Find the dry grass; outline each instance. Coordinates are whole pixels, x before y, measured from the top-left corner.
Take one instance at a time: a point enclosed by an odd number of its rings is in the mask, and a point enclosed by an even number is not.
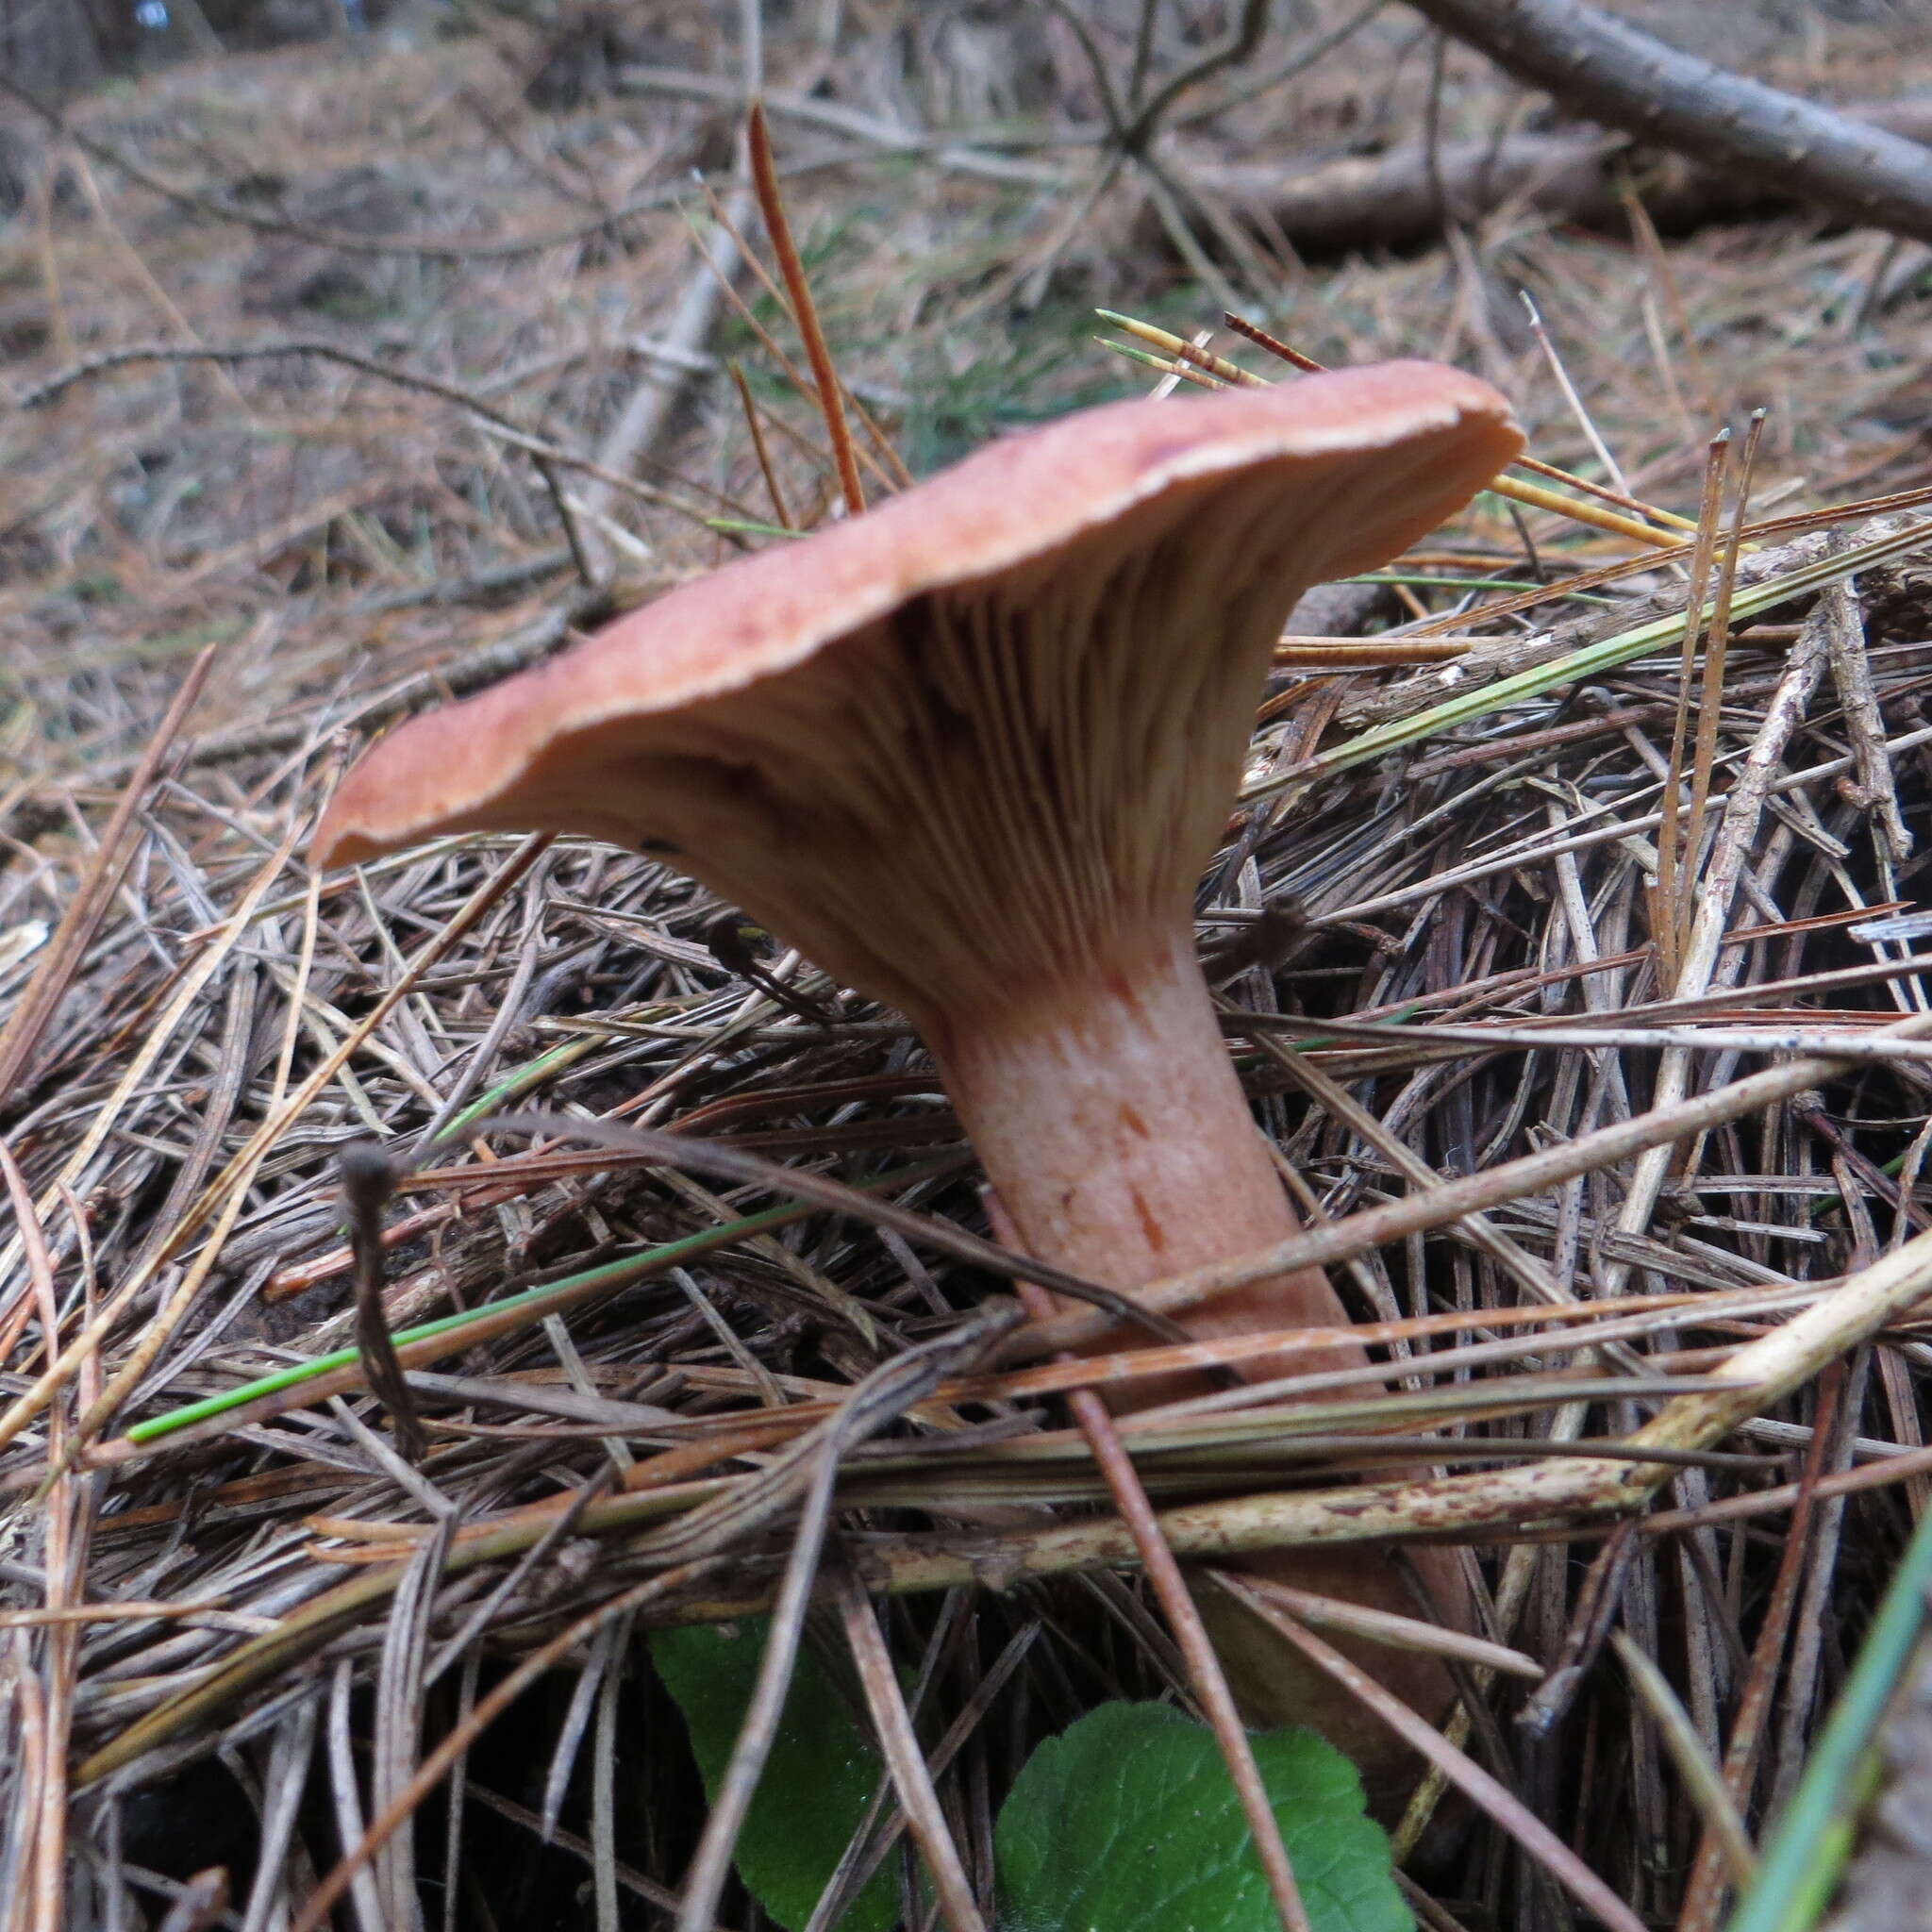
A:
[[[838,492],[817,414],[716,289],[671,208],[692,165],[726,171],[737,120],[728,101],[686,98],[666,72],[730,73],[715,24],[662,23],[656,80],[627,101],[533,112],[525,31],[504,25],[376,59],[309,49],[160,75],[76,110],[91,149],[32,131],[23,206],[0,232],[0,341],[23,396],[77,362],[157,345],[0,423],[0,1069],[13,1215],[0,1257],[5,1923],[157,1920],[180,1880],[229,1861],[251,1929],[299,1905],[420,1761],[470,1745],[456,1799],[440,1794],[366,1873],[341,1924],[408,1925],[417,1878],[457,1874],[448,1924],[584,1923],[673,1908],[703,1823],[662,1694],[615,1634],[769,1600],[822,1496],[935,1721],[958,1725],[935,1769],[966,1877],[984,1901],[990,1807],[1033,1740],[1103,1696],[1190,1691],[1066,1391],[1146,1371],[972,1361],[961,1317],[1003,1287],[948,1108],[903,1024],[768,957],[750,980],[709,942],[717,908],[679,876],[612,851],[473,839],[316,885],[297,844],[350,741],[443,691],[531,660],[616,596],[634,597],[760,539],[739,525],[818,521]],[[1920,897],[1928,787],[1924,559],[1906,552],[1843,590],[1739,616],[1720,701],[1680,730],[1678,638],[1351,764],[1352,737],[1414,716],[1473,680],[1285,659],[1256,738],[1257,798],[1202,898],[1259,1118],[1308,1181],[1317,1242],[1387,1356],[1347,1402],[1291,1384],[1135,1417],[1123,1435],[1182,1556],[1333,1531],[1322,1479],[1414,1465],[1420,1454],[1456,1477],[1432,1523],[1399,1483],[1373,1491],[1390,1524],[1466,1541],[1477,1556],[1495,1636],[1543,1680],[1482,1670],[1458,1738],[1487,1771],[1479,1827],[1417,1869],[1437,1924],[1558,1924],[1586,1867],[1646,1920],[1709,1925],[1736,1847],[1686,1751],[1723,1767],[1748,1830],[1790,1787],[1864,1615],[1932,1488],[1920,1392],[1928,1009],[1913,942],[1860,937],[1874,908]],[[1186,237],[1270,329],[1328,362],[1423,352],[1464,362],[1518,397],[1534,448],[1571,467],[1596,462],[1513,291],[1526,287],[1631,493],[1694,515],[1709,427],[1770,408],[1741,578],[1823,555],[1807,513],[1932,481],[1924,433],[1924,254],[1790,219],[1663,244],[1501,217],[1412,259],[1272,267],[1197,206]],[[840,371],[913,467],[1138,376],[1086,343],[1094,301],[1192,333],[1223,293],[1179,267],[1130,169],[1089,205],[1092,75],[1058,28],[1004,66],[995,43],[857,8],[840,45],[767,46],[784,188]],[[1632,546],[1487,498],[1358,624],[1413,625],[1507,672],[1683,607],[1667,562],[1501,615],[1469,576],[1560,577]],[[354,1335],[334,1156],[372,1134],[435,1150],[389,1210],[388,1303],[396,1327],[476,1315],[407,1351],[432,1450],[398,1457],[352,1362],[292,1380]],[[1393,11],[1290,88],[1189,131],[1181,162],[1250,150],[1277,126],[1413,125],[1428,92],[1428,54]],[[508,1105],[700,1135],[739,1158],[667,1164],[663,1144],[535,1148],[465,1130]],[[828,101],[861,113],[959,125],[1026,116],[1037,139],[891,154],[784,102],[829,75]],[[1809,88],[1864,97],[1882,69],[1881,32],[1840,28],[1767,57]],[[171,204],[100,158],[103,145],[172,183],[257,180],[234,204],[256,226]],[[1444,131],[1482,133],[1516,108],[1470,64],[1448,65]],[[1662,902],[1649,883],[1674,769],[1707,769],[1703,854],[1688,800]],[[411,388],[315,353],[234,362],[203,352],[300,338],[420,378]],[[1671,1704],[1605,1650],[1613,1624],[1661,1667]],[[764,458],[711,356],[743,358]],[[776,302],[740,281],[759,327],[804,366]],[[179,731],[157,732],[191,669],[214,648]],[[891,458],[858,436],[872,494],[891,487]],[[1844,525],[1856,541],[1902,528],[1925,508]],[[674,373],[670,407],[631,407],[652,372]]]

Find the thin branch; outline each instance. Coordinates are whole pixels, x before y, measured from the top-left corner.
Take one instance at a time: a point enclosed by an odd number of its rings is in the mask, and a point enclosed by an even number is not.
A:
[[[330,361],[396,386],[447,401],[477,417],[531,456],[549,483],[556,481],[542,469],[545,462],[582,472],[599,482],[705,523],[708,513],[667,491],[623,475],[541,437],[506,413],[456,384],[356,352],[336,342],[316,339],[288,339],[243,344],[136,344],[89,357],[25,391],[16,398],[18,408],[28,409],[45,406],[80,382],[127,367],[200,361],[225,366],[299,356]],[[567,534],[573,529],[570,512],[558,491],[558,510]]]
[[[1170,77],[1122,127],[1117,138],[1124,151],[1136,156],[1142,154],[1158,131],[1163,116],[1182,95],[1226,68],[1243,63],[1257,50],[1266,32],[1271,0],[1245,0],[1241,18],[1228,37],[1191,64]]]
[[[1195,108],[1179,118],[1178,125],[1194,125],[1215,118],[1282,85],[1300,75],[1343,44],[1386,8],[1390,0],[1363,0],[1357,9],[1330,29],[1314,34],[1296,44],[1289,58],[1268,73],[1245,82],[1231,92]]]

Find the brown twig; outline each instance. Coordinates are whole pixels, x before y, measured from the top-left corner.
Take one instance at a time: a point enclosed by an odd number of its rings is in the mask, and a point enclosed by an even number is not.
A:
[[[748,154],[760,213],[789,294],[794,317],[809,361],[846,508],[852,514],[863,513],[865,501],[843,405],[843,396],[783,206],[763,108],[754,101],[747,121]]]
[[[363,1141],[349,1143],[337,1153],[341,1192],[354,1258],[358,1346],[367,1385],[390,1411],[398,1449],[410,1462],[420,1462],[427,1452],[427,1440],[391,1339],[383,1304],[384,1264],[381,1212],[396,1182],[395,1167],[377,1142]]]

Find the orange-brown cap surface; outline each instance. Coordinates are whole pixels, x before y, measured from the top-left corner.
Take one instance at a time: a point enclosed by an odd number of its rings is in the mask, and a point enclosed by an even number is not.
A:
[[[365,859],[437,834],[555,829],[664,853],[845,981],[927,1020],[1081,968],[1137,931],[1178,917],[1225,815],[1274,635],[1305,588],[1385,562],[1467,501],[1522,445],[1506,401],[1485,383],[1441,365],[1400,362],[1315,375],[1272,389],[1111,404],[995,444],[866,515],[723,568],[624,618],[572,652],[389,734],[348,774],[315,835],[318,865]]]

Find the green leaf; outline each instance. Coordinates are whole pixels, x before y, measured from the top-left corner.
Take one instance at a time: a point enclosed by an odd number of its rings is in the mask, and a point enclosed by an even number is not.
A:
[[[1034,1752],[1004,1806],[994,1835],[1002,1924],[1019,1932],[1269,1932],[1278,1922],[1231,1782],[1210,1731],[1162,1705],[1117,1703],[1102,1707]],[[1413,1932],[1414,1921],[1394,1882],[1387,1836],[1366,1816],[1358,1774],[1346,1758],[1310,1731],[1280,1730],[1254,1735],[1251,1741],[1315,1932]]]
[[[807,1650],[801,1650],[781,1720],[761,1779],[747,1813],[735,1856],[739,1874],[774,1921],[792,1932],[806,1924],[861,1821],[884,1772],[880,1756],[858,1729],[830,1682]],[[748,1617],[734,1626],[696,1626],[658,1632],[651,1640],[652,1661],[681,1709],[708,1798],[714,1799],[749,1705],[768,1633],[768,1620]],[[868,1883],[840,1923],[846,1932],[888,1932],[898,1918],[898,1889],[891,1859]]]

